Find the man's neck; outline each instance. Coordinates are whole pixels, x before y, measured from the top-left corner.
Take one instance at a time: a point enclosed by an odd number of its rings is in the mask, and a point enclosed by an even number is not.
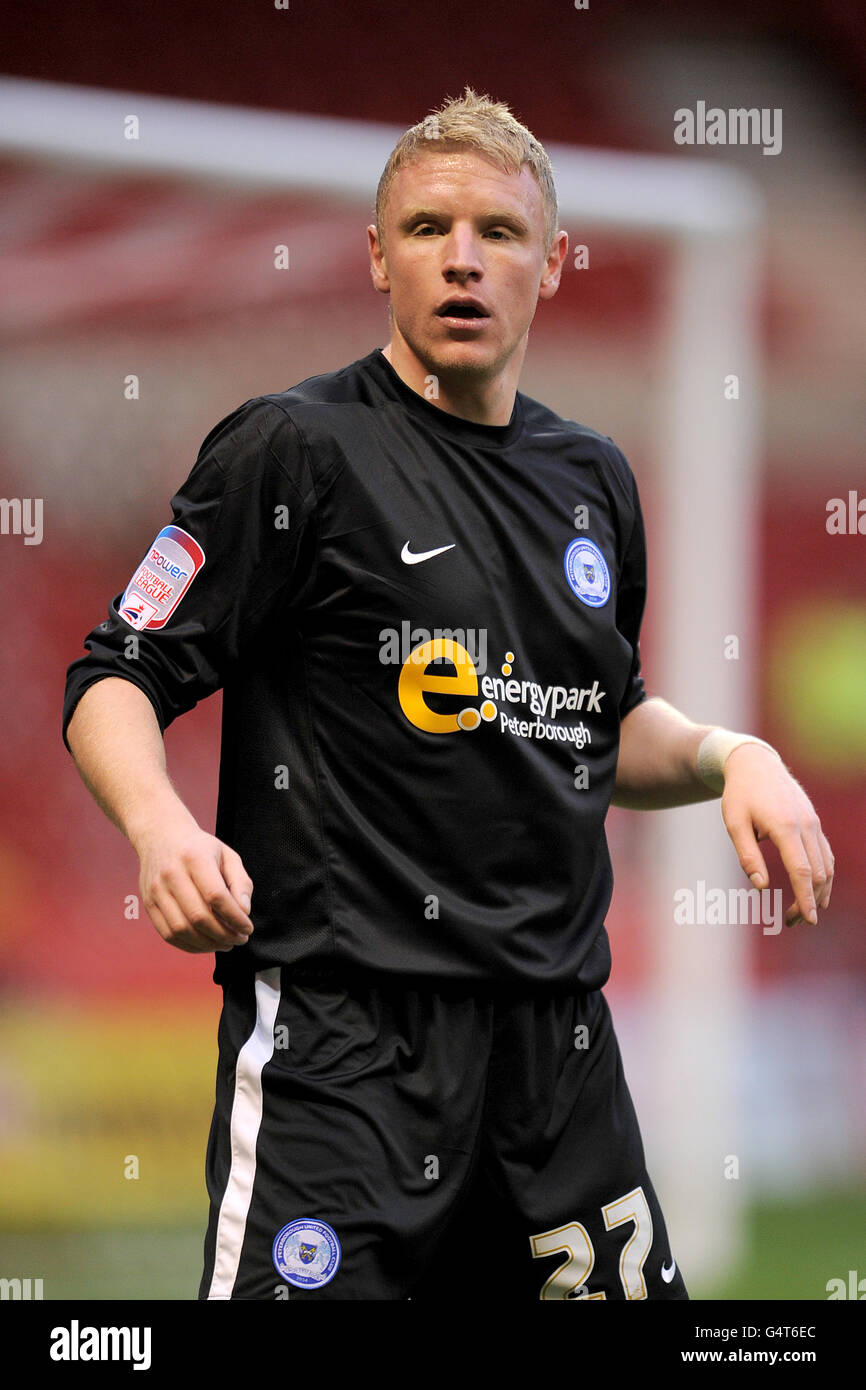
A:
[[[523,354],[515,354],[505,370],[490,378],[454,373],[432,373],[397,335],[392,337],[388,345],[381,351],[402,381],[418,394],[447,413],[479,424],[502,426],[509,424],[513,411],[519,373]],[[431,392],[431,376],[435,383],[435,391]]]

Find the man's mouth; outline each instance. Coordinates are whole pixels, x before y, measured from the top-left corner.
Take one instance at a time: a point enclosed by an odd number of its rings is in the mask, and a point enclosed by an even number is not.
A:
[[[468,299],[454,298],[446,301],[436,312],[438,316],[450,324],[458,323],[465,324],[475,323],[479,326],[489,320],[490,315],[486,306],[480,301]]]

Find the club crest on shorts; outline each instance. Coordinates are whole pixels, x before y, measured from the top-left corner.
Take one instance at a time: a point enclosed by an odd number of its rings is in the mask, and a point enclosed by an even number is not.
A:
[[[588,539],[580,538],[572,541],[567,548],[564,557],[564,567],[567,580],[572,590],[583,603],[593,607],[603,606],[608,600],[611,589],[610,575],[607,564],[599,548]]]
[[[315,1220],[296,1220],[283,1227],[276,1237],[273,1246],[273,1263],[279,1274],[289,1283],[296,1287],[309,1289],[321,1287],[332,1279],[336,1273],[341,1259],[341,1246],[333,1229],[326,1223]]]
[[[205,562],[204,552],[194,538],[177,526],[169,525],[160,532],[137,569],[124,594],[118,609],[120,615],[129,625],[137,630],[162,628]]]

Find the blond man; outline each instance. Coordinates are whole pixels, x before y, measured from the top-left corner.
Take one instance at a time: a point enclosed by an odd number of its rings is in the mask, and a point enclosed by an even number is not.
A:
[[[215,976],[224,991],[216,1104],[206,1162],[211,1204],[201,1299],[628,1299],[688,1297],[649,1177],[603,989],[611,964],[604,919],[613,887],[603,825],[609,805],[664,807],[717,797],[744,870],[758,887],[769,882],[758,838],[775,840],[795,891],[787,919],[813,921],[829,901],[834,860],[808,797],[762,741],[693,723],[644,689],[638,648],[647,577],[638,487],[612,439],[558,415],[516,390],[536,305],[555,296],[567,250],[546,151],[503,105],[468,90],[403,136],[385,167],[368,236],[372,283],[390,302],[390,342],[343,369],[245,403],[211,432],[165,526],[69,674],[64,726],[69,746],[92,792],[139,852],[142,896],[157,932],[179,950],[217,954]],[[200,829],[167,780],[161,732],[172,720],[219,687],[225,696],[217,836]],[[123,658],[129,632],[139,634],[139,660]]]

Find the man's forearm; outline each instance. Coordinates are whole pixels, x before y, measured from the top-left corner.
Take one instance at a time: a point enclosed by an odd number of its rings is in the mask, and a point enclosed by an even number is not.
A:
[[[67,731],[68,744],[83,780],[104,812],[135,846],[153,826],[168,819],[196,824],[171,785],[166,768],[163,738],[150,700],[135,684],[122,678],[106,677],[88,688],[77,705]]]
[[[228,950],[247,941],[254,927],[249,915],[253,885],[236,851],[202,830],[172,787],[167,774],[163,738],[150,700],[135,684],[122,678],[107,677],[85,690],[67,729],[67,740],[84,781],[103,810],[130,840],[141,862],[140,889],[144,906],[162,939],[184,951],[196,953]]]
[[[697,766],[698,749],[713,726],[695,724],[661,698],[653,697],[636,706],[622,722],[616,779],[612,805],[634,809],[657,809],[695,803],[711,799],[718,795],[700,777]]]

